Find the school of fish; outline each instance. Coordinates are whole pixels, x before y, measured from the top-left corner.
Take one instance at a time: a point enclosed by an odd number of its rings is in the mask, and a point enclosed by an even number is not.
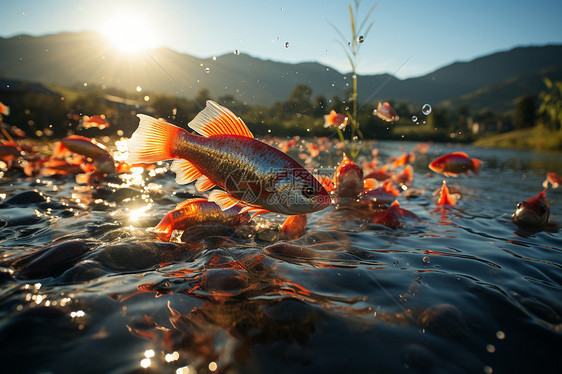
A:
[[[420,143],[413,150],[379,165],[378,149],[371,150],[372,160],[362,157],[361,166],[353,161],[335,145],[343,155],[332,177],[313,174],[286,153],[293,148],[305,146],[307,152],[297,154],[306,163],[313,163],[320,152],[327,151],[332,143],[328,138],[319,138],[315,143],[304,143],[297,137],[288,140],[270,139],[268,143],[255,139],[243,121],[228,109],[209,100],[206,107],[187,125],[201,135],[192,134],[163,120],[139,113],[139,126],[128,142],[129,155],[125,163],[115,161],[104,145],[92,139],[76,135],[70,135],[55,143],[51,154],[47,157],[34,151],[33,147],[8,139],[0,141],[0,159],[4,164],[4,169],[19,168],[28,176],[77,175],[77,182],[93,184],[110,175],[129,172],[133,167],[154,168],[156,162],[172,160],[170,169],[176,174],[176,182],[180,184],[195,182],[196,190],[203,196],[188,199],[166,214],[157,225],[150,230],[159,240],[170,241],[174,231],[183,231],[200,225],[216,225],[236,228],[249,223],[257,214],[276,213],[288,216],[278,230],[280,240],[293,240],[305,235],[308,223],[307,214],[319,211],[333,204],[338,209],[354,209],[371,223],[394,228],[403,227],[408,221],[420,221],[415,214],[400,207],[397,198],[403,194],[416,194],[415,189],[411,189],[414,175],[412,166],[417,154],[426,153],[430,145]],[[549,226],[549,205],[545,194],[549,187],[556,188],[562,183],[562,177],[553,172],[548,172],[541,194],[518,204],[511,220],[520,227],[536,230]],[[469,170],[477,176],[482,162],[461,152],[452,152],[441,156],[429,163],[429,169],[446,177],[456,177],[460,174],[468,175]],[[444,180],[441,188],[435,191],[437,209],[450,209],[458,205],[463,196],[459,187],[450,188]],[[82,118],[82,128],[94,127],[103,128],[110,125],[103,115]],[[325,126],[344,128],[348,118],[333,111],[325,117]],[[377,116],[390,121],[399,118],[388,103],[379,104]],[[9,108],[2,104],[2,114],[9,115]]]

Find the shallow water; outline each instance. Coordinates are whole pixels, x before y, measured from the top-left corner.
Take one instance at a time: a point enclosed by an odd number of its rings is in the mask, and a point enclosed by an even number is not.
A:
[[[307,235],[293,242],[308,249],[300,254],[275,244],[281,217],[271,213],[255,219],[251,225],[234,231],[214,226],[189,230],[189,243],[179,243],[178,233],[170,243],[158,242],[146,229],[154,226],[177,203],[195,194],[193,186],[177,186],[171,173],[163,169],[109,178],[97,187],[76,184],[73,176],[32,179],[6,173],[0,185],[0,194],[7,196],[0,207],[0,358],[5,372],[60,373],[91,372],[109,373],[156,372],[172,373],[245,372],[310,372],[453,373],[556,372],[562,365],[562,237],[557,227],[533,233],[519,228],[509,220],[518,202],[539,194],[547,171],[562,172],[561,153],[495,150],[435,144],[414,162],[413,195],[397,197],[401,207],[412,211],[422,219],[397,229],[367,223],[354,207],[330,207],[309,217]],[[441,186],[443,177],[430,172],[427,166],[436,156],[458,149],[484,161],[480,175],[446,179],[449,186],[460,188],[463,197],[455,208],[437,210],[432,192]],[[548,190],[552,222],[562,224],[562,188]],[[396,156],[415,147],[413,143],[378,142],[380,157]]]

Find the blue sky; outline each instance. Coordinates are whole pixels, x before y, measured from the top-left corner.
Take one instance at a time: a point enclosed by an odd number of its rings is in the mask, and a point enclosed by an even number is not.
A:
[[[348,1],[309,0],[245,1],[138,0],[134,1],[104,0],[17,0],[3,2],[0,20],[0,36],[7,37],[19,34],[41,35],[66,31],[104,31],[120,17],[133,15],[140,21],[134,26],[153,37],[153,45],[164,46],[200,57],[218,56],[238,50],[256,57],[287,62],[318,61],[344,72],[349,71],[349,63],[337,41],[338,35],[330,23],[349,36]],[[511,0],[482,1],[442,0],[427,1],[417,0],[381,0],[373,14],[374,25],[361,47],[358,71],[363,74],[390,72],[402,78],[421,75],[455,61],[465,61],[493,52],[527,45],[562,44],[562,1],[546,0],[529,1]],[[362,0],[359,10],[360,19],[376,1]]]

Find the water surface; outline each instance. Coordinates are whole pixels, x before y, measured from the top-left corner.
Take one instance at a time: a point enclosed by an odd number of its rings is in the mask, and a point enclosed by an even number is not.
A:
[[[397,198],[401,205],[421,218],[397,229],[369,223],[354,207],[332,207],[309,216],[307,235],[292,242],[309,250],[303,255],[271,249],[283,218],[272,213],[256,218],[251,225],[234,230],[214,227],[193,228],[186,243],[179,242],[179,233],[171,243],[158,242],[146,229],[155,226],[168,210],[196,193],[193,186],[179,186],[166,168],[107,178],[98,186],[78,185],[73,176],[33,178],[7,172],[0,183],[0,194],[6,196],[0,210],[0,334],[2,366],[10,372],[51,373],[99,372],[114,373],[303,372],[457,373],[556,372],[562,365],[562,239],[557,227],[535,232],[520,229],[509,220],[518,202],[539,194],[547,171],[562,172],[561,153],[500,150],[434,144],[427,154],[419,154],[413,164],[415,173],[412,188]],[[456,207],[438,210],[432,192],[441,186],[443,177],[430,172],[426,165],[437,156],[454,150],[463,151],[484,161],[480,174],[447,179],[448,186],[460,188],[463,196]],[[415,147],[413,143],[377,142],[380,159],[398,155]],[[552,222],[561,224],[562,188],[548,190]]]

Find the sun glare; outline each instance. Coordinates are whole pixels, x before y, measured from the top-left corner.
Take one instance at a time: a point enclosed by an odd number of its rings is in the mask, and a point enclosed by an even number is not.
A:
[[[155,47],[156,40],[156,36],[147,17],[143,17],[142,15],[127,11],[115,14],[107,18],[107,21],[101,31],[120,52],[131,54],[139,53],[149,48]]]

